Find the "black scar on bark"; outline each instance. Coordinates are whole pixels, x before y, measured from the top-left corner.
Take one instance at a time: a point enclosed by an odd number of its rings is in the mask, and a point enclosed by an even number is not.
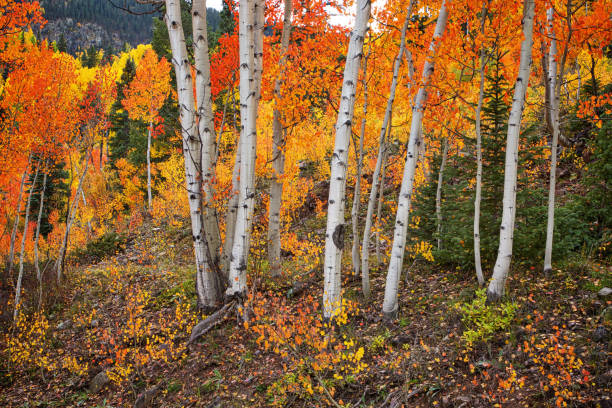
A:
[[[344,224],[338,224],[335,229],[332,235],[332,239],[336,247],[340,250],[342,250],[344,246],[345,231],[345,227]]]

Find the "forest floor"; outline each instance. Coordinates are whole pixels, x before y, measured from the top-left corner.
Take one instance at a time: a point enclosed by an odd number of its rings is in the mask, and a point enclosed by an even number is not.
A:
[[[400,308],[398,320],[386,322],[380,316],[384,285],[384,271],[373,271],[371,302],[362,302],[360,281],[349,276],[343,284],[347,319],[333,327],[331,336],[319,318],[322,289],[318,271],[312,275],[298,274],[271,281],[265,274],[255,274],[251,301],[256,318],[246,325],[233,313],[198,341],[186,347],[191,328],[201,317],[194,313],[191,240],[167,229],[145,230],[130,241],[125,251],[96,264],[72,268],[63,289],[53,292],[53,303],[45,315],[26,318],[1,337],[0,407],[258,407],[258,406],[334,406],[371,407],[612,406],[612,300],[596,296],[600,287],[611,286],[612,267],[591,262],[570,262],[545,277],[539,270],[515,268],[508,283],[508,301],[505,304],[512,316],[505,325],[501,317],[487,320],[486,309],[474,303],[477,288],[474,278],[453,270],[433,270],[424,263],[413,265],[407,275],[404,275],[399,296]],[[492,336],[482,335],[470,345],[465,334],[471,327],[460,307],[473,306],[486,311],[480,318],[492,325],[501,324]],[[309,282],[295,295],[290,292],[296,280]],[[299,260],[292,262],[296,270],[300,269]]]

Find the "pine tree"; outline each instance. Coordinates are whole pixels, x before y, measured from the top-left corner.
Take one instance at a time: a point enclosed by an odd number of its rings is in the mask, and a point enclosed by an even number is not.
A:
[[[116,163],[118,159],[127,157],[130,146],[130,134],[132,122],[128,117],[127,113],[123,108],[121,103],[124,98],[125,89],[129,86],[135,75],[136,69],[134,61],[130,58],[126,62],[121,78],[117,85],[117,98],[111,109],[111,136],[109,142],[109,148],[110,152],[109,162],[112,168],[116,168]]]

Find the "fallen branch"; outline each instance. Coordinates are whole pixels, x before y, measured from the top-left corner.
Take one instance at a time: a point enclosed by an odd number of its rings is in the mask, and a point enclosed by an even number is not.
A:
[[[192,330],[190,338],[187,344],[188,347],[190,345],[209,331],[223,320],[236,305],[236,301],[232,300],[216,312],[197,324]]]

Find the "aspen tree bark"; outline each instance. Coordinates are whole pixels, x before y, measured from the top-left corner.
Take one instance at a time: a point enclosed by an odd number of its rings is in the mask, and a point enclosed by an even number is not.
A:
[[[10,246],[8,259],[7,264],[7,269],[9,276],[12,282],[11,274],[14,260],[14,253],[16,238],[17,231],[18,229],[22,204],[23,189],[25,184],[26,177],[27,177],[31,162],[31,153],[28,158],[28,163],[24,171],[21,179],[20,188],[18,196],[17,213],[16,213],[10,240]]]
[[[444,173],[444,171],[446,164],[448,149],[448,142],[446,138],[443,141],[441,156],[441,162],[439,171],[438,176],[438,180],[436,192],[436,207],[437,229],[437,249],[440,250],[442,245],[441,233],[442,231],[442,215],[441,208],[442,188]]]
[[[89,150],[85,151],[83,159],[83,164],[84,168],[80,177],[74,199],[69,209],[66,221],[66,228],[60,248],[57,260],[56,261],[55,267],[57,275],[57,280],[58,286],[61,282],[63,270],[63,266],[67,248],[70,231],[78,208],[78,204],[84,179],[86,175],[89,163]]]
[[[397,294],[405,250],[406,238],[413,188],[414,177],[416,168],[418,151],[420,143],[420,132],[424,109],[427,98],[427,90],[434,67],[434,55],[440,38],[443,34],[446,26],[448,15],[446,0],[443,0],[438,16],[432,41],[429,48],[431,57],[426,60],[423,70],[421,84],[412,109],[412,117],[409,140],[407,150],[407,155],[398,202],[394,236],[386,282],[383,309],[384,314],[388,319],[396,316],[398,307],[397,302]]]
[[[172,59],[176,74],[183,144],[186,184],[190,210],[191,225],[194,243],[194,249],[196,264],[196,290],[200,307],[208,309],[215,307],[222,298],[222,283],[219,275],[211,268],[212,262],[206,234],[203,226],[202,201],[202,147],[196,114],[194,110],[193,80],[187,52],[181,19],[180,0],[166,0],[166,11],[165,20],[168,30],[173,58]],[[201,34],[196,34],[198,41]],[[201,54],[202,50],[198,50],[197,54]]]
[[[231,253],[233,247],[233,243],[239,195],[235,188],[239,188],[240,179],[239,181],[241,160],[241,144],[238,137],[237,138],[238,142],[236,147],[235,160],[232,173],[232,191],[228,203],[225,221],[226,228],[224,245],[223,250],[222,262],[223,272],[226,278],[229,279],[229,272]]]
[[[209,263],[219,266],[219,253],[221,246],[221,241],[217,213],[213,203],[215,193],[213,181],[215,172],[217,148],[212,97],[210,62],[208,40],[206,0],[193,0],[192,5],[192,17],[194,60],[196,74],[195,78],[196,100],[196,118],[201,145],[201,163],[202,207],[203,227],[208,245],[210,259]]]
[[[508,275],[512,254],[513,238],[516,209],[516,193],[519,137],[522,116],[529,79],[532,60],[533,32],[534,18],[534,0],[524,0],[523,23],[523,39],[521,47],[519,70],[514,92],[513,101],[508,123],[504,181],[503,207],[498,254],[494,269],[492,278],[488,286],[487,295],[489,301],[498,301],[504,295],[505,285]]]
[[[385,137],[390,124],[393,106],[398,80],[400,66],[405,50],[405,43],[406,33],[412,13],[412,9],[414,5],[414,0],[410,1],[401,31],[399,49],[394,61],[393,74],[383,122],[379,136],[379,146],[376,164],[372,178],[372,182],[363,234],[361,267],[362,269],[362,288],[365,299],[369,298],[370,294],[369,263],[369,249],[372,218],[380,184],[380,175],[385,148]]]
[[[39,285],[38,308],[40,311],[42,304],[43,280],[42,272],[40,268],[39,259],[39,244],[40,230],[43,212],[46,189],[47,181],[48,169],[45,164],[43,172],[44,170],[42,189],[40,195],[39,209],[36,228],[34,243],[34,265],[36,270],[36,274]]]
[[[151,180],[151,146],[152,126],[152,122],[150,122],[149,125],[147,139],[147,151],[146,155],[147,165],[147,184],[148,206],[148,210],[151,210],[152,203]]]
[[[375,231],[375,251],[377,262],[377,268],[382,264],[382,255],[380,245],[380,232],[382,228],[382,206],[384,199],[385,186],[386,168],[388,157],[388,146],[387,144],[390,139],[391,134],[392,122],[391,120],[389,127],[385,144],[385,148],[383,152],[382,162],[381,167],[379,189],[376,218],[377,227]]]
[[[326,319],[332,319],[341,309],[341,253],[344,247],[345,229],[344,219],[346,179],[349,143],[353,118],[356,89],[363,51],[363,45],[370,15],[371,4],[370,0],[357,0],[356,5],[356,16],[354,26],[350,36],[342,84],[341,99],[339,105],[334,147],[331,162],[330,189],[329,193],[324,262],[324,279],[323,314]]]
[[[279,276],[281,272],[280,214],[282,198],[283,184],[282,177],[284,173],[285,161],[285,130],[282,125],[281,120],[281,113],[278,104],[276,100],[273,115],[273,178],[270,185],[269,210],[268,245],[268,259],[272,276]],[[291,30],[291,18],[293,10],[293,0],[284,0],[284,14],[283,27],[281,35],[281,48],[280,53],[281,57],[279,62],[280,72],[278,76],[275,80],[274,89],[274,94],[276,98],[280,98],[281,94],[281,88],[284,82],[284,77],[286,62],[286,56],[289,45]]]
[[[247,289],[246,274],[250,241],[250,229],[255,197],[254,180],[256,149],[256,116],[258,87],[255,83],[255,69],[254,0],[246,0],[239,3],[239,39],[240,75],[241,136],[240,187],[234,236],[229,273],[230,286],[225,294],[232,296],[244,296]]]
[[[481,119],[481,115],[484,96],[485,74],[485,51],[482,47],[480,54],[480,68],[479,72],[480,78],[478,103],[476,108],[475,117],[476,143],[477,166],[476,179],[474,209],[474,222],[473,226],[474,248],[474,257],[476,274],[479,286],[484,286],[485,282],[482,270],[480,246],[480,212],[482,192],[482,142]],[[483,16],[486,9],[483,5]],[[484,26],[484,16],[483,18],[483,28]]]
[[[358,223],[358,218],[360,209],[361,193],[361,183],[364,149],[364,143],[367,118],[368,97],[367,74],[367,66],[368,58],[371,52],[371,47],[365,56],[363,66],[363,76],[362,83],[363,87],[364,99],[362,111],[363,115],[361,123],[360,134],[358,146],[355,144],[356,171],[353,202],[352,205],[351,215],[353,242],[352,245],[352,254],[353,274],[359,277],[360,269],[359,238]]]
[[[30,211],[32,198],[36,185],[40,168],[40,159],[37,164],[34,177],[30,189],[26,206],[24,221],[24,225],[21,243],[19,262],[19,271],[16,286],[13,318],[15,321],[20,307],[21,295],[21,291],[24,267],[25,244],[27,237],[28,228]]]

